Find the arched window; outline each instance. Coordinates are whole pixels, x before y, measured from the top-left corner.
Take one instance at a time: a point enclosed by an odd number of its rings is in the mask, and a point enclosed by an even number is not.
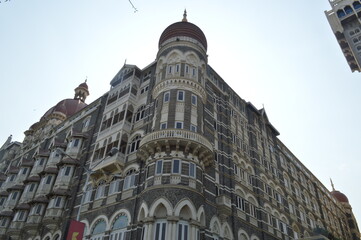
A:
[[[60,240],[60,235],[58,234],[56,234],[53,239],[54,240]]]
[[[138,147],[139,149],[139,144],[141,140],[141,139],[140,135],[137,135],[136,138],[135,136],[131,142],[129,150],[129,153],[133,153],[133,152],[137,151]]]
[[[102,240],[105,235],[106,225],[105,221],[103,219],[99,219],[95,224],[91,233],[92,234],[90,239],[93,240]]]
[[[340,9],[340,10],[337,11],[337,16],[340,18],[344,17],[346,15],[344,11]]]
[[[354,11],[353,10],[350,6],[346,6],[344,9],[344,10],[346,14],[350,14]]]
[[[120,213],[115,219],[112,225],[112,229],[110,235],[110,240],[121,240],[125,239],[126,231],[126,227],[128,226],[129,220],[128,222],[128,218],[124,213]]]
[[[359,1],[355,1],[353,2],[353,6],[355,9],[359,9],[361,6],[361,5]]]

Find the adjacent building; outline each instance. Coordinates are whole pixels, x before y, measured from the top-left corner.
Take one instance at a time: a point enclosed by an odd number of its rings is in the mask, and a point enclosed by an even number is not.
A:
[[[205,240],[317,239],[350,239],[359,240],[359,231],[347,197],[337,190],[329,191],[292,153],[278,138],[279,132],[270,122],[264,108],[259,109],[236,94],[208,63],[207,54],[207,40],[201,29],[188,21],[185,13],[182,20],[167,27],[160,36],[156,60],[143,69],[125,64],[110,82],[110,91],[88,105],[84,102],[89,94],[87,83],[80,84],[75,90],[74,98],[62,100],[44,114],[41,119],[27,130],[21,148],[9,159],[0,177],[2,182],[0,194],[0,236],[4,239],[49,240],[65,239],[71,220],[78,220],[85,225],[83,239],[136,240]]]
[[[361,24],[359,19],[361,15],[361,2],[358,0],[328,0],[332,8],[331,10],[325,12],[327,18],[335,36],[339,44],[348,64],[350,67],[352,72],[356,71],[361,72]]]

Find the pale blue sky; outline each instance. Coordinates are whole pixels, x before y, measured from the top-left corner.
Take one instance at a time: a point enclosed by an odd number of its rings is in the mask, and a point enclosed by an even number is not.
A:
[[[127,63],[143,68],[155,59],[160,35],[167,26],[182,19],[183,9],[187,8],[189,21],[200,27],[207,36],[209,63],[242,98],[260,108],[264,104],[270,121],[281,133],[280,138],[297,157],[330,189],[329,177],[332,177],[336,188],[347,195],[357,218],[361,220],[361,193],[359,189],[361,164],[359,160],[361,153],[360,141],[361,131],[360,121],[361,81],[359,73],[351,73],[323,12],[330,9],[328,0],[308,1],[250,1],[240,0],[230,1],[202,0],[166,1],[156,0],[150,1],[132,0],[139,11],[134,13],[128,0],[68,0],[58,1],[36,0],[13,0],[0,3],[0,79],[1,83],[0,106],[2,111],[0,123],[0,145],[13,133],[13,140],[23,141],[24,132],[43,115],[45,111],[64,98],[73,98],[73,89],[87,78],[90,90],[89,103],[104,94],[109,88],[109,83],[127,58]]]

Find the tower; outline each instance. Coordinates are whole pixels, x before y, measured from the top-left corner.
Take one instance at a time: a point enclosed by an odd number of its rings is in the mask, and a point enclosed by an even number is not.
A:
[[[352,72],[356,71],[361,72],[361,24],[359,20],[359,17],[361,13],[361,2],[358,0],[328,0],[332,8],[331,10],[325,12],[327,19],[346,59],[348,64],[350,67]]]

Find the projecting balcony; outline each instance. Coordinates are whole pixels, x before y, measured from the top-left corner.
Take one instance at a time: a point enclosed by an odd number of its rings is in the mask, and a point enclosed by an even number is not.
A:
[[[107,155],[104,159],[102,159],[95,162],[90,165],[90,169],[92,170],[92,174],[91,175],[93,179],[95,179],[99,178],[105,174],[111,174],[115,172],[120,172],[123,170],[125,162],[125,156],[122,152],[118,152],[111,156]]]
[[[54,230],[58,228],[63,219],[62,216],[63,212],[64,212],[62,208],[50,208],[46,210],[44,218],[42,219],[42,223],[48,228],[52,230]]]
[[[165,130],[161,130],[153,132],[147,135],[141,140],[139,149],[137,153],[142,160],[146,160],[150,156],[157,152],[168,152],[172,150],[180,151],[184,151],[186,153],[190,153],[199,158],[203,162],[204,166],[212,165],[213,159],[213,148],[210,142],[206,138],[201,135],[197,133],[181,129],[169,129]]]

